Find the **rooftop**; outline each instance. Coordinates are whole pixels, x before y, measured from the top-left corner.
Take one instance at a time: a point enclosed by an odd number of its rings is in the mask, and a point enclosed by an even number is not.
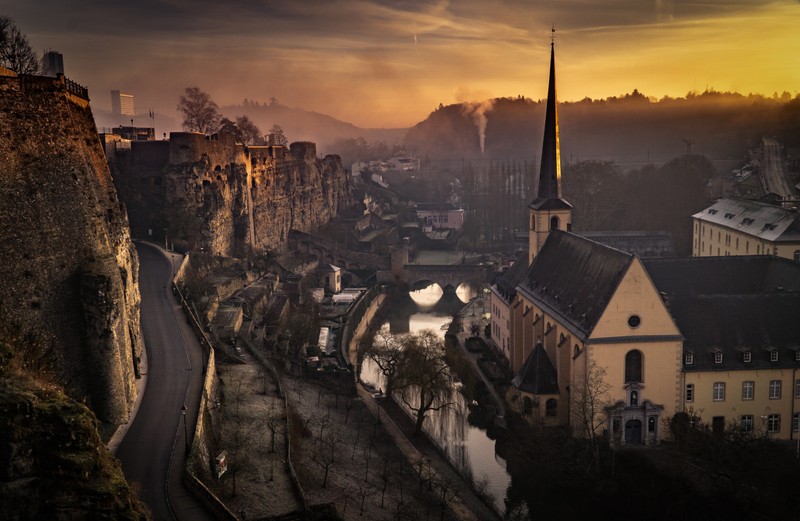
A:
[[[756,201],[731,199],[720,199],[710,207],[693,215],[695,219],[727,227],[768,241],[781,242],[789,242],[800,241],[800,220],[796,211]]]

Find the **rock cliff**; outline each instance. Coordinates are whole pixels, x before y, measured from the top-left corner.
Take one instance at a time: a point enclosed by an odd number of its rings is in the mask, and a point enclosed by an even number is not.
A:
[[[21,347],[16,355],[21,368],[41,383],[54,384],[64,389],[68,396],[86,404],[104,424],[113,425],[127,422],[136,393],[135,380],[142,348],[139,319],[138,260],[130,239],[126,212],[117,196],[92,117],[86,90],[60,77],[56,79],[40,77],[0,77],[0,257],[4,269],[0,273],[0,339]]]
[[[122,147],[107,137],[106,150],[119,192],[129,211],[131,227],[134,236],[159,240],[180,243],[187,248],[202,249],[217,255],[241,257],[281,249],[287,243],[289,230],[309,231],[327,222],[352,203],[349,178],[337,155],[317,159],[314,143],[296,142],[288,148],[281,146],[244,146],[235,142],[232,135],[220,134],[209,137],[195,133],[171,133],[169,141],[133,142]]]

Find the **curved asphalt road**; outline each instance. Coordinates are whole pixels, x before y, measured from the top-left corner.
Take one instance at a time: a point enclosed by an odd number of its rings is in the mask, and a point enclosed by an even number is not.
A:
[[[136,243],[140,264],[139,281],[141,297],[141,321],[147,356],[147,382],[138,410],[115,454],[121,461],[125,477],[139,492],[139,496],[151,509],[154,521],[213,519],[184,488],[182,482],[186,443],[181,408],[186,403],[186,428],[190,440],[193,434],[203,377],[203,358],[202,351],[171,292],[172,265],[163,252],[148,244]]]

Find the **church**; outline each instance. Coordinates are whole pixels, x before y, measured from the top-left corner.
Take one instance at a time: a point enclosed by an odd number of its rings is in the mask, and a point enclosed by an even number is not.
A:
[[[667,422],[677,412],[686,412],[694,423],[708,424],[716,433],[732,428],[793,441],[800,435],[800,304],[800,264],[774,256],[734,256],[648,259],[571,233],[572,205],[562,197],[558,115],[556,92],[554,50],[552,43],[544,138],[537,196],[529,206],[529,248],[491,289],[491,339],[506,358],[515,376],[507,397],[517,410],[532,423],[545,426],[569,426],[577,437],[607,436],[614,444],[655,444],[669,436]]]

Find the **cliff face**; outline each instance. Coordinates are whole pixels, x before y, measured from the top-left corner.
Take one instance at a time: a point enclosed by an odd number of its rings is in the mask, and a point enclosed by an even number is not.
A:
[[[42,381],[61,385],[70,397],[86,403],[103,423],[116,424],[127,422],[136,391],[134,383],[142,347],[139,322],[138,260],[130,239],[126,213],[117,197],[85,94],[61,78],[0,77],[0,257],[4,269],[0,273],[0,339],[22,346],[17,354],[21,366]]]
[[[290,229],[309,231],[337,216],[340,210],[352,204],[349,178],[337,155],[317,159],[314,143],[294,142],[288,150],[284,147],[246,147],[235,143],[231,135],[220,134],[211,138],[195,133],[172,133],[169,141],[132,142],[130,150],[106,148],[121,197],[127,205],[134,235],[163,241],[165,237],[171,242],[182,242],[186,247],[206,250],[218,255],[238,256],[280,249],[285,245]]]

